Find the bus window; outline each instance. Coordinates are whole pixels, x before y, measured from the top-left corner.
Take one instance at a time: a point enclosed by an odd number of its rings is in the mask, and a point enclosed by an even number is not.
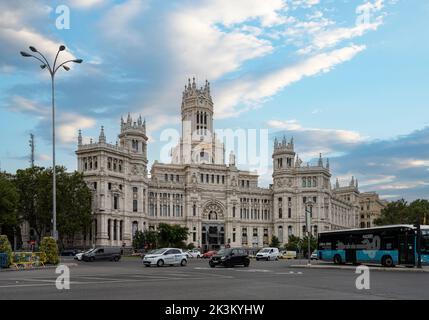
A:
[[[425,254],[429,254],[429,230],[423,230],[422,233],[421,249],[421,253],[427,255]]]

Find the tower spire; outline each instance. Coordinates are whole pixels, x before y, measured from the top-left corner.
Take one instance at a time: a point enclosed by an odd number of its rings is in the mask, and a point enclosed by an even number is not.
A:
[[[323,167],[323,164],[322,153],[320,153],[319,156],[318,166],[321,167]]]
[[[82,144],[82,133],[81,129],[79,129],[78,134],[78,146],[81,146]]]
[[[104,131],[104,126],[101,126],[101,129],[99,137],[99,143],[106,143],[106,139]]]

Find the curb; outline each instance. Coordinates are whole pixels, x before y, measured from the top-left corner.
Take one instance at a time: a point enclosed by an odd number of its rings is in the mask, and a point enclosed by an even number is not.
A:
[[[59,265],[53,266],[35,267],[27,269],[19,269],[13,268],[1,269],[0,267],[0,273],[5,272],[14,272],[29,271],[44,270],[55,269],[60,265],[64,265],[68,267],[75,267],[79,265],[76,263],[60,263]]]
[[[379,271],[396,272],[417,273],[429,273],[429,269],[404,268],[397,268],[399,267],[390,268],[380,267],[368,266],[371,272],[372,271]],[[290,268],[312,269],[339,270],[356,270],[356,267],[352,266],[345,266],[323,265],[310,265],[312,266],[304,265],[291,265]]]

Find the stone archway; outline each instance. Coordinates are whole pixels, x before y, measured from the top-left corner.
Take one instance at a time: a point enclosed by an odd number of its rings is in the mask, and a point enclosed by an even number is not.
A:
[[[210,201],[203,206],[202,215],[203,219],[202,228],[202,246],[204,251],[219,250],[225,243],[225,235],[224,214],[224,208],[222,204],[216,201]]]
[[[215,201],[210,201],[203,207],[202,216],[204,220],[216,220],[214,221],[223,220],[224,218],[224,211],[223,207],[219,202]]]

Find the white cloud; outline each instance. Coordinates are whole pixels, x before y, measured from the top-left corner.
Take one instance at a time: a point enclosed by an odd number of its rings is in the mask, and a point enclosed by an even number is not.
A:
[[[233,83],[228,83],[219,91],[217,101],[216,115],[220,118],[235,116],[248,109],[237,109],[236,107],[243,102],[248,105],[261,103],[262,99],[270,97],[274,95],[286,87],[304,78],[327,72],[336,66],[350,60],[359,53],[365,50],[365,46],[351,45],[353,46],[346,47],[326,53],[321,53],[296,64],[297,65],[288,66],[281,69],[256,78],[250,79],[241,78]]]
[[[317,157],[320,153],[331,156],[338,156],[338,153],[342,153],[362,143],[366,139],[359,133],[354,131],[337,129],[311,128],[307,128],[303,126],[296,120],[270,120],[267,124],[269,128],[276,130],[274,134],[276,137],[276,133],[281,135],[294,136],[296,143],[297,151],[302,159],[307,160]]]
[[[95,119],[70,112],[59,112],[57,109],[56,117],[56,131],[59,142],[67,144],[68,143],[75,143],[77,138],[77,133],[79,129],[85,129],[93,127],[96,123]],[[38,121],[38,128],[43,129],[50,128],[52,124],[51,119],[51,108],[34,102],[21,96],[14,96],[9,106],[9,111],[18,112],[34,116]]]
[[[97,7],[106,3],[106,1],[104,0],[69,0],[68,2],[70,6],[81,9],[88,9],[92,8]]]
[[[107,37],[114,41],[120,41],[120,43],[128,47],[131,46],[141,47],[144,40],[140,32],[133,27],[133,24],[141,18],[144,12],[148,7],[148,0],[129,0],[113,6],[104,17],[99,25],[103,36]]]

